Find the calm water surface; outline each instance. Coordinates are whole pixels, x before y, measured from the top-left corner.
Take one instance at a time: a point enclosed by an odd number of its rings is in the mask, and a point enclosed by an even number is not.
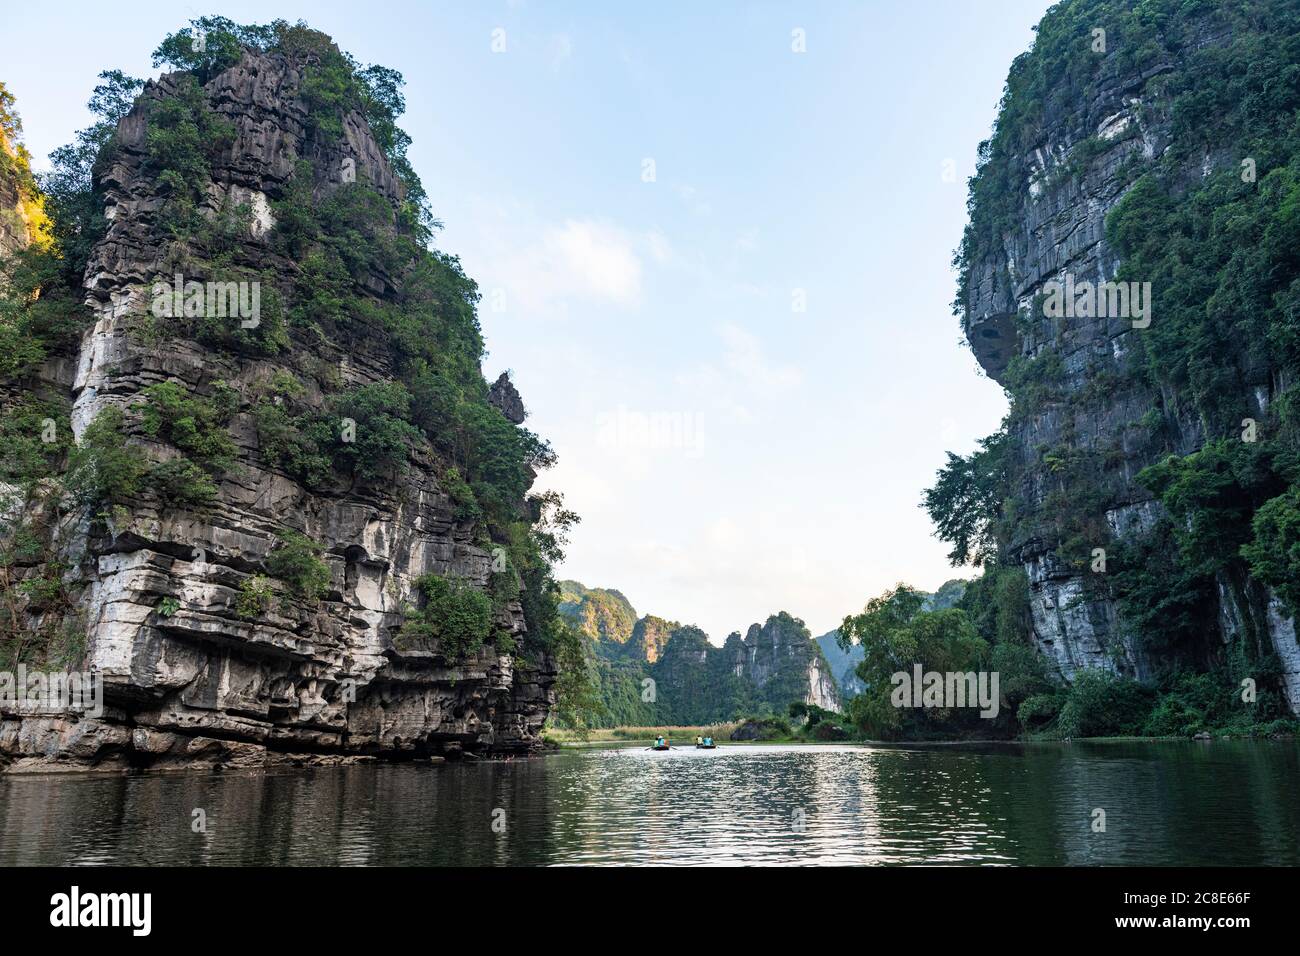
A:
[[[0,865],[309,864],[379,865],[746,864],[1300,864],[1300,745],[1295,741],[1152,742],[915,748],[730,746],[711,751],[592,750],[525,760],[440,766],[392,765],[254,775],[192,775],[0,777]],[[191,832],[194,808],[206,810],[207,833]],[[1092,832],[1093,808],[1106,810],[1106,832]]]

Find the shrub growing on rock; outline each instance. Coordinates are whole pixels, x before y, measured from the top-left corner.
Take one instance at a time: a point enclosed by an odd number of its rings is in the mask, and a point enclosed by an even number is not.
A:
[[[294,593],[312,602],[318,601],[328,592],[331,579],[329,567],[319,556],[323,549],[309,538],[294,531],[279,532],[280,543],[264,561],[269,574],[287,583]]]
[[[401,629],[397,643],[400,649],[436,650],[452,660],[462,659],[476,651],[488,638],[491,632],[493,612],[491,598],[462,579],[445,577],[430,573],[419,578],[416,585],[422,599],[422,607],[409,613]]]
[[[83,432],[80,442],[70,455],[67,486],[77,500],[89,505],[118,504],[138,493],[147,465],[138,447],[127,445],[123,425],[124,417],[120,407],[110,406],[103,409]]]
[[[238,617],[248,620],[259,618],[270,609],[274,594],[269,580],[261,575],[254,575],[244,580],[235,602],[235,612]]]

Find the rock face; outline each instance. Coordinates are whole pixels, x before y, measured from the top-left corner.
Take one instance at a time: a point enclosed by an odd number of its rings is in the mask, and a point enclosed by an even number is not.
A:
[[[840,647],[838,641],[838,628],[820,636],[816,640],[834,675],[836,684],[842,699],[847,700],[863,692],[865,686],[856,673],[856,667],[863,657],[862,647],[856,644],[847,652]]]
[[[104,676],[107,704],[103,718],[0,716],[0,761],[15,769],[61,766],[240,765],[440,754],[521,752],[539,749],[541,728],[553,699],[554,668],[546,654],[532,654],[528,665],[490,641],[465,659],[395,648],[393,636],[419,576],[431,572],[487,587],[493,556],[481,532],[458,516],[427,449],[416,448],[400,481],[310,490],[264,460],[249,400],[277,372],[334,366],[343,386],[389,381],[395,376],[391,351],[364,335],[299,343],[275,358],[252,359],[213,351],[183,336],[146,343],[131,331],[133,317],[147,311],[153,277],[170,273],[171,253],[156,220],[162,202],[144,156],[148,104],[176,95],[177,77],[166,75],[150,84],[118,129],[118,149],[100,174],[110,227],[91,255],[85,279],[88,300],[99,316],[72,360],[47,363],[46,382],[71,398],[76,435],[109,405],[121,408],[134,423],[141,389],[165,380],[179,381],[193,396],[209,395],[219,379],[235,389],[240,402],[229,426],[238,461],[222,475],[217,498],[206,510],[168,507],[148,491],[98,533],[86,521],[66,521],[56,529],[57,544],[85,631],[85,667]],[[252,216],[237,253],[267,274],[290,276],[295,266],[276,255],[268,242],[272,201],[283,195],[301,157],[320,171],[311,189],[318,200],[339,187],[348,158],[381,194],[396,201],[402,188],[362,115],[345,114],[341,140],[324,144],[308,134],[297,66],[281,54],[250,51],[202,88],[207,106],[234,126],[234,140],[213,165],[206,212],[213,216],[226,200],[249,206]],[[249,621],[234,609],[241,585],[258,570],[287,524],[322,544],[331,579],[323,600],[311,604],[278,589],[271,612]],[[526,626],[517,598],[497,613],[498,630],[521,640]],[[519,395],[504,378],[493,391],[506,415],[523,420]],[[158,461],[175,451],[133,428],[131,440]],[[375,274],[367,282],[376,296],[392,295],[396,278]],[[324,398],[313,385],[303,401],[320,404]],[[165,600],[177,602],[170,614],[159,612]]]
[[[28,232],[20,215],[20,198],[17,177],[0,168],[0,255],[5,255],[28,244],[29,238]],[[0,138],[0,149],[4,149],[8,154],[7,143]]]
[[[523,424],[527,414],[521,397],[518,391],[510,380],[508,373],[502,372],[489,390],[489,401],[502,412],[505,417],[514,424]]]
[[[802,622],[783,612],[769,618],[764,625],[752,624],[744,639],[738,675],[754,685],[759,695],[774,702],[787,699],[791,693],[801,693],[803,703],[835,711],[840,710],[840,698],[830,669],[819,647],[812,639]]]
[[[1005,237],[1003,248],[972,266],[963,321],[964,331],[979,362],[992,379],[1004,385],[1008,362],[1014,355],[1037,356],[1050,347],[1060,353],[1065,371],[1063,386],[1068,394],[1081,394],[1097,375],[1097,363],[1112,369],[1122,364],[1134,331],[1131,322],[1093,317],[1054,322],[1032,308],[1047,281],[1061,280],[1066,272],[1100,280],[1113,277],[1118,262],[1104,239],[1104,219],[1122,196],[1126,182],[1116,172],[1131,154],[1154,156],[1168,143],[1169,131],[1158,110],[1138,110],[1147,77],[1136,75],[1073,112],[1056,116],[1041,145],[1024,158],[1020,228]],[[1077,669],[1097,667],[1148,676],[1133,643],[1119,632],[1114,602],[1085,595],[1080,573],[1060,565],[1049,545],[1050,537],[1028,523],[1013,546],[1030,579],[1034,634],[1040,650],[1054,660],[1067,680]],[[1018,460],[1032,483],[1046,488],[1049,479],[1035,468],[1036,447],[1100,442],[1108,435],[1122,433],[1126,422],[1143,417],[1157,397],[1143,389],[1124,389],[1076,412],[1065,402],[1022,426],[1014,436]],[[1150,506],[1150,495],[1130,479],[1150,460],[1126,461],[1122,477],[1109,489],[1116,499],[1108,514],[1116,524]],[[1078,178],[1051,179],[1051,170],[1069,162],[1072,151],[1095,135],[1106,137],[1108,144]],[[1025,488],[1025,496],[1042,498],[1041,489]],[[1028,321],[1017,328],[1017,315],[1028,315]],[[1194,436],[1189,436],[1188,451],[1197,447]]]
[[[608,648],[620,648],[632,653],[637,616],[633,607],[622,593],[613,589],[587,588],[575,581],[562,581],[560,611],[593,640]]]
[[[638,620],[633,630],[631,644],[636,656],[650,664],[655,663],[661,656],[674,631],[678,629],[680,625],[652,615],[646,615]]]
[[[1130,373],[1146,330],[1128,316],[1049,316],[1041,305],[1053,282],[1113,281],[1124,264],[1107,239],[1106,219],[1134,185],[1138,172],[1165,157],[1179,134],[1170,100],[1191,55],[1225,45],[1234,31],[1213,13],[1180,25],[1180,38],[1138,59],[1118,40],[1096,55],[1095,83],[1086,97],[1067,90],[1064,70],[1047,81],[1037,141],[1017,155],[995,157],[988,174],[1012,185],[998,237],[980,240],[963,273],[962,324],[971,348],[989,377],[1007,386],[1011,360],[1051,357],[1057,364],[1047,383],[1055,395],[1012,424],[1010,471],[1018,481],[1011,491],[1021,515],[1007,549],[1029,575],[1034,641],[1067,680],[1082,668],[1101,668],[1146,679],[1169,660],[1155,661],[1121,617],[1118,602],[1083,571],[1061,559],[1046,504],[1060,463],[1077,456],[1106,462],[1089,481],[1108,535],[1097,543],[1128,540],[1150,529],[1163,511],[1151,492],[1135,479],[1140,470],[1171,453],[1183,455],[1199,450],[1208,439],[1190,397]],[[1219,576],[1217,634],[1204,646],[1180,651],[1200,663],[1247,631],[1264,634],[1281,661],[1291,709],[1300,711],[1300,658],[1293,627],[1266,589],[1245,577]],[[1238,353],[1215,356],[1249,414],[1261,419],[1287,383],[1247,358],[1247,342]],[[1239,152],[1210,138],[1180,173],[1189,185],[1242,162]],[[1162,417],[1169,440],[1164,444],[1147,440],[1136,424],[1153,414]],[[1054,15],[1091,24],[1078,2],[1061,5]],[[1084,29],[1080,49],[1090,41]]]

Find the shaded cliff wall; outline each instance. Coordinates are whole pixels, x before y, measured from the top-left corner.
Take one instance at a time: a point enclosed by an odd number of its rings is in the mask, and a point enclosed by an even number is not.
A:
[[[1139,622],[1131,612],[1134,580],[1177,551],[1181,527],[1169,532],[1160,498],[1139,473],[1170,455],[1187,456],[1216,441],[1239,442],[1245,418],[1276,426],[1280,401],[1295,380],[1290,363],[1251,322],[1246,307],[1212,318],[1221,325],[1198,355],[1184,316],[1196,308],[1213,314],[1215,297],[1243,267],[1225,258],[1212,269],[1194,266],[1189,243],[1186,274],[1134,272],[1121,253],[1116,218],[1129,247],[1158,247],[1159,221],[1119,209],[1135,189],[1192,210],[1214,234],[1231,226],[1215,213],[1294,162],[1294,156],[1270,147],[1296,115],[1294,64],[1271,75],[1255,49],[1296,50],[1295,3],[1143,4],[1069,0],[1048,11],[1034,47],[1013,65],[994,137],[981,148],[981,168],[972,183],[970,224],[960,254],[959,308],[968,341],[982,367],[1013,398],[1007,431],[1005,507],[998,519],[1000,553],[1029,573],[1034,641],[1067,679],[1082,668],[1102,668],[1147,679],[1174,666],[1207,667],[1240,644],[1277,658],[1290,707],[1300,710],[1300,655],[1293,623],[1273,593],[1246,573],[1227,537],[1198,596],[1181,599],[1176,584],[1192,573],[1185,562],[1169,574],[1169,606]],[[1148,326],[1132,314],[1050,314],[1051,284],[1115,281],[1154,282]],[[1181,615],[1177,640],[1160,639],[1161,626]],[[1096,547],[1109,551],[1110,567],[1096,568]],[[1242,234],[1243,246],[1263,238]]]

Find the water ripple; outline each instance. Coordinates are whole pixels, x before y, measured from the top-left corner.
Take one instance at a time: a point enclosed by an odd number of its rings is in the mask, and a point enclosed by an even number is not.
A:
[[[1125,864],[1300,864],[1300,806],[1293,798],[1300,780],[1296,741],[1215,742],[1211,745],[1166,743],[904,748],[841,746],[726,746],[715,751],[622,749],[570,752],[536,759],[441,766],[403,765],[249,775],[0,777],[0,865],[38,864],[227,865],[512,865]],[[1106,832],[1093,832],[1097,808],[1106,810]],[[196,809],[205,811],[206,832],[192,826]]]

